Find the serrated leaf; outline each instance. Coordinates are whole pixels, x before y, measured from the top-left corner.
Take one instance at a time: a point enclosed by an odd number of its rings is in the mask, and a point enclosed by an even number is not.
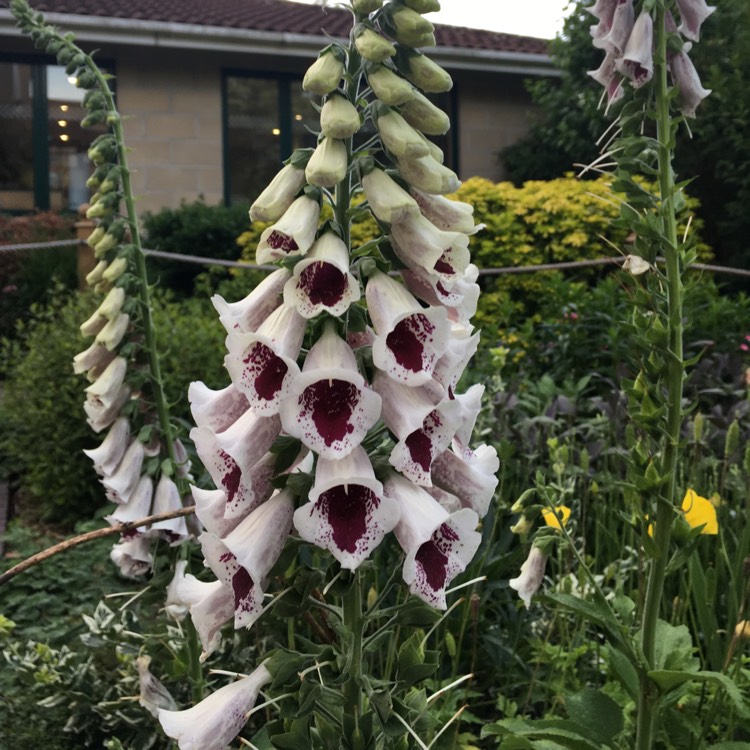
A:
[[[750,718],[750,709],[741,691],[732,679],[722,673],[706,671],[693,672],[661,669],[649,671],[647,676],[656,683],[663,692],[668,692],[688,682],[709,682],[723,688],[740,716],[745,719]]]

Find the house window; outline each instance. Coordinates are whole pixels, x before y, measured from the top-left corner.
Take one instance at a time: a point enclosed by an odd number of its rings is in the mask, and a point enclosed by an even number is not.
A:
[[[85,183],[91,169],[86,153],[90,142],[104,127],[82,129],[79,123],[86,113],[81,104],[85,92],[77,88],[61,66],[32,62],[12,62],[0,62],[0,211],[30,211],[35,209],[74,210],[89,199]]]
[[[287,76],[257,76],[234,72],[224,76],[224,151],[225,155],[224,176],[225,203],[252,203],[279,170],[282,162],[297,148],[315,146],[316,140],[307,128],[318,130],[318,115],[311,103],[311,96],[301,90],[301,78]]]

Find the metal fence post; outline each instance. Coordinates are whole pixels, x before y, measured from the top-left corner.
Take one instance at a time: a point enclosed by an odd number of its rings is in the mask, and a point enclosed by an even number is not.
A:
[[[86,276],[95,268],[96,262],[93,250],[85,241],[97,225],[94,221],[86,218],[86,213],[90,204],[84,203],[77,209],[81,219],[74,224],[75,235],[79,242],[77,252],[77,262],[78,284],[79,291],[87,289]]]

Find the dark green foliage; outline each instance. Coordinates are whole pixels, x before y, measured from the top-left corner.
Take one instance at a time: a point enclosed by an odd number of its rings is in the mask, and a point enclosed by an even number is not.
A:
[[[235,260],[241,255],[235,239],[248,228],[248,206],[210,206],[201,201],[191,203],[182,202],[178,209],[165,208],[156,213],[147,213],[143,220],[145,230],[144,245],[150,249],[229,260]],[[204,269],[202,265],[151,258],[148,263],[151,280],[158,279],[161,286],[173,290],[181,295],[192,294],[195,279]]]

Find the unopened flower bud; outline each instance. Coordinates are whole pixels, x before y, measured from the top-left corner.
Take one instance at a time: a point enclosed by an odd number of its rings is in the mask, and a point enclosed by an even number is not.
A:
[[[443,93],[451,90],[453,85],[452,77],[439,65],[422,53],[412,53],[407,59],[404,72],[409,80],[423,91],[430,93]]]
[[[352,6],[355,12],[359,14],[369,14],[381,8],[383,4],[383,0],[352,0]]]
[[[113,283],[127,270],[127,260],[123,257],[117,257],[102,274],[103,280]]]
[[[383,37],[372,29],[364,26],[355,32],[354,44],[357,50],[363,58],[372,62],[380,63],[396,54],[396,48]]]
[[[401,7],[389,14],[389,19],[393,27],[393,34],[399,43],[413,47],[434,46],[435,42],[433,24],[415,11],[408,7]]]
[[[407,122],[424,133],[430,135],[444,135],[450,127],[449,117],[419,92],[415,92],[415,97],[401,107],[401,114]]]
[[[106,261],[102,260],[94,267],[94,269],[86,275],[86,282],[89,286],[93,286],[102,280],[102,276],[108,265]]]
[[[417,158],[429,155],[429,149],[418,133],[395,109],[377,117],[376,123],[383,145],[396,157]]]
[[[87,244],[92,248],[96,246],[104,237],[106,232],[106,228],[102,225],[98,225],[92,232],[89,236],[87,240]]]
[[[329,48],[321,53],[318,58],[308,69],[304,77],[302,86],[304,90],[322,96],[330,93],[337,88],[344,72],[344,62],[342,53]]]
[[[510,527],[510,531],[514,534],[521,535],[526,535],[532,530],[533,526],[533,522],[524,515],[522,515],[518,521],[514,525]]]
[[[409,82],[383,65],[377,65],[367,72],[368,83],[379,100],[388,106],[398,106],[414,98],[414,90]]]
[[[98,313],[107,319],[110,320],[119,313],[125,300],[125,292],[123,288],[119,287],[114,287],[108,294],[98,308]]]
[[[361,124],[359,114],[355,106],[350,103],[345,97],[338,95],[331,95],[321,109],[320,120],[321,131],[325,136],[337,139],[344,139],[350,137],[359,130]]]
[[[348,165],[346,147],[343,141],[333,138],[325,137],[318,145],[305,170],[306,179],[310,184],[322,187],[333,187],[345,177]]]
[[[439,11],[441,7],[439,0],[404,0],[405,5],[420,14]]]
[[[734,632],[734,638],[740,640],[750,640],[750,621],[746,620],[742,620],[737,623]]]
[[[305,177],[304,170],[297,168],[291,164],[287,164],[280,170],[251,206],[249,212],[250,220],[268,222],[277,221],[293,203],[296,195],[305,183]]]

